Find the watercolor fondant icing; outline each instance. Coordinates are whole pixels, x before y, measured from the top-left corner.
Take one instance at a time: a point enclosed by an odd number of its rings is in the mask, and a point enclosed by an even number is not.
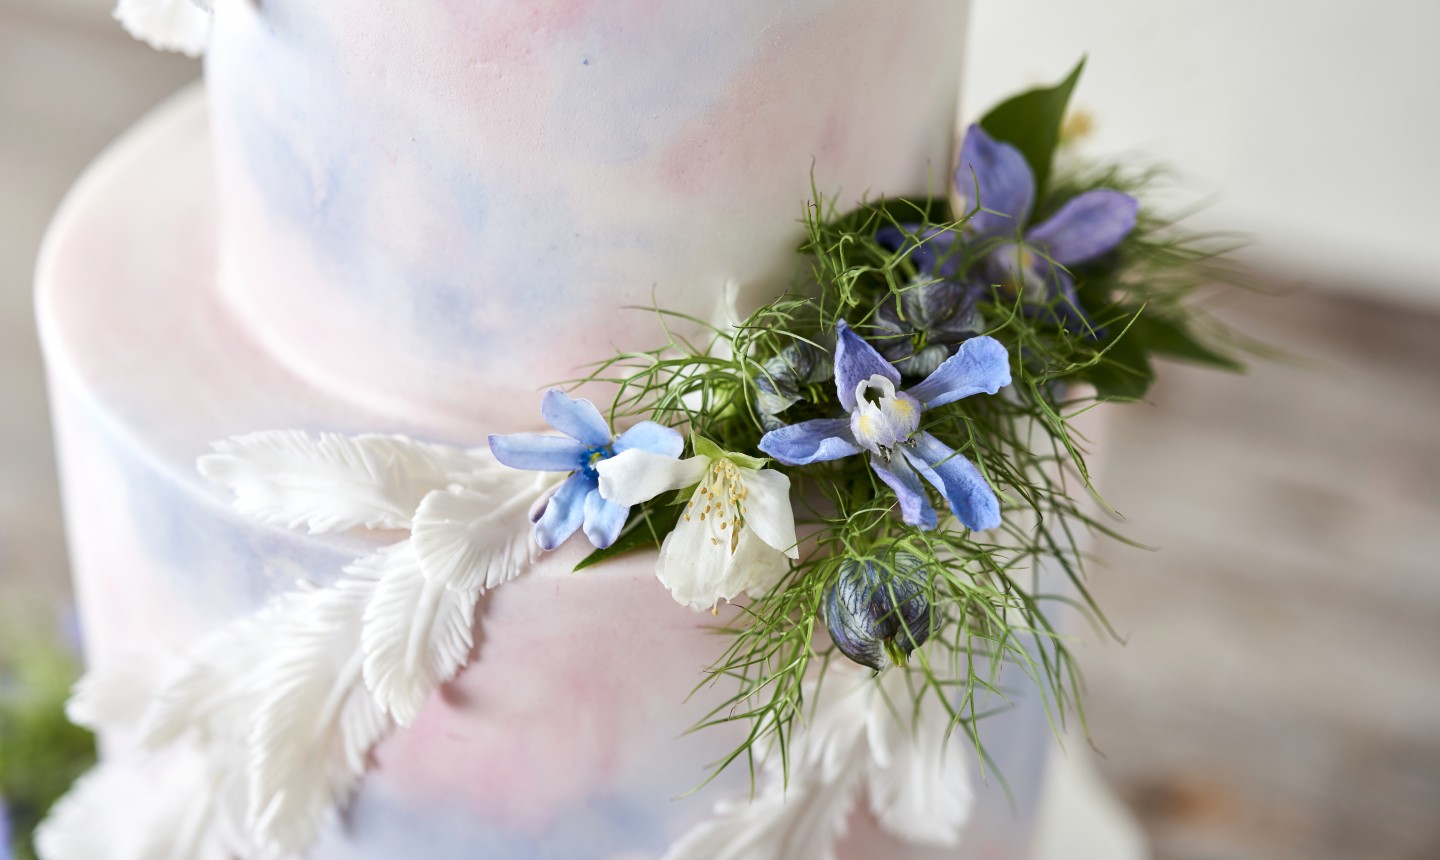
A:
[[[348,4],[268,0],[216,3],[204,88],[182,93],[126,135],[78,183],[50,230],[38,274],[40,321],[49,370],[77,591],[92,665],[137,654],[182,656],[200,637],[303,582],[325,583],[373,545],[365,536],[306,536],[246,519],[193,466],[212,440],[266,428],[395,433],[466,446],[490,433],[537,429],[539,390],[622,348],[652,347],[660,334],[653,314],[624,307],[653,304],[706,318],[734,291],[752,306],[790,283],[810,182],[845,206],[878,193],[923,193],[943,184],[951,159],[966,4],[942,0],[893,7],[859,0]],[[429,703],[413,728],[385,740],[349,811],[312,852],[315,858],[656,858],[721,797],[745,790],[740,767],[697,794],[687,794],[736,740],[723,729],[686,735],[716,695],[686,699],[720,648],[708,615],[677,605],[654,577],[654,556],[642,554],[574,574],[581,546],[557,550],[484,604],[473,664]],[[986,737],[1015,794],[1013,805],[997,783],[977,784],[978,810],[960,851],[901,846],[858,811],[839,853],[844,859],[1010,856],[1024,846],[1048,747],[1044,711],[1031,695]],[[121,730],[102,737],[106,759],[122,763],[110,828],[124,828],[162,766]],[[125,842],[97,825],[97,846]]]

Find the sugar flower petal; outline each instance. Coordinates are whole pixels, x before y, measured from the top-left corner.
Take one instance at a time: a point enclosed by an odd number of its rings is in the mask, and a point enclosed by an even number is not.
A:
[[[489,446],[498,461],[511,468],[541,471],[570,472],[580,468],[587,446],[581,442],[564,437],[531,433],[490,435]]]
[[[903,456],[893,456],[887,463],[878,456],[871,456],[871,465],[877,476],[894,491],[901,506],[902,520],[907,524],[925,530],[935,529],[938,523],[937,515],[927,496],[919,477]]]
[[[618,537],[627,519],[630,508],[606,500],[598,490],[593,489],[585,496],[583,508],[583,530],[588,540],[598,549],[603,549],[612,545]]]
[[[683,521],[663,539],[656,571],[658,579],[671,593],[677,602],[695,609],[710,609],[718,602],[716,589],[724,577],[725,567],[730,560],[728,546],[724,552],[716,551],[706,530]]]
[[[744,525],[766,544],[791,558],[798,558],[798,551],[793,509],[790,500],[791,482],[787,475],[773,469],[739,469],[746,492]]]
[[[1057,263],[1067,266],[1080,264],[1111,250],[1133,230],[1136,224],[1139,205],[1135,197],[1110,189],[1095,189],[1080,194],[1068,201],[1048,220],[1030,230],[1026,236],[1027,241],[1041,248]]]
[[[959,164],[954,175],[955,189],[963,204],[957,215],[974,213],[966,225],[966,230],[978,239],[1019,236],[1029,218],[1035,191],[1033,174],[1022,153],[1013,145],[995,140],[978,125],[971,125],[965,134]]]
[[[897,386],[901,383],[900,373],[871,346],[852,330],[842,319],[837,324],[837,343],[835,355],[835,376],[838,398],[845,411],[855,410],[857,386],[876,375],[882,376]]]
[[[769,432],[763,437],[758,446],[762,452],[787,465],[795,466],[838,459],[859,453],[863,450],[855,441],[851,431],[849,418],[817,419],[783,427]]]
[[[620,505],[628,506],[642,503],[666,492],[682,489],[699,483],[709,465],[706,457],[691,457],[683,460],[637,448],[633,448],[595,464],[599,477],[599,493],[606,499]]]
[[[679,457],[684,450],[684,438],[678,431],[651,421],[642,421],[627,430],[616,438],[613,449],[616,454],[633,449],[637,449],[674,458]]]
[[[549,425],[584,444],[592,447],[609,445],[613,439],[608,425],[592,402],[585,399],[575,399],[558,389],[550,389],[544,395],[542,401],[542,416]]]
[[[947,498],[952,512],[963,525],[976,531],[994,528],[1001,524],[999,502],[993,490],[973,463],[928,433],[920,433],[915,437],[913,447],[905,450],[905,456],[916,469]]]
[[[961,344],[957,352],[945,361],[927,378],[907,392],[925,404],[927,408],[934,408],[981,392],[992,395],[1011,383],[1009,357],[1005,347],[992,337],[984,336],[970,339]]]
[[[753,530],[745,529],[741,533],[733,553],[724,568],[722,578],[714,587],[715,597],[728,602],[743,594],[754,598],[761,597],[773,589],[790,569],[787,557],[759,537]]]
[[[594,481],[582,472],[576,472],[568,477],[559,487],[549,501],[544,512],[535,525],[534,532],[536,543],[544,550],[549,551],[558,547],[581,527],[584,519],[584,500],[595,486]]]

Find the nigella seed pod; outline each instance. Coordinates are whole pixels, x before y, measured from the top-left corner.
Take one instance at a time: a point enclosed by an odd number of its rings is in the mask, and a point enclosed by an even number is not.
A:
[[[923,644],[933,632],[933,617],[930,605],[924,593],[923,566],[916,556],[902,553],[896,555],[888,568],[871,561],[862,562],[852,559],[842,562],[837,580],[827,591],[825,609],[827,627],[837,648],[853,661],[879,671],[890,665],[904,665],[913,649]]]

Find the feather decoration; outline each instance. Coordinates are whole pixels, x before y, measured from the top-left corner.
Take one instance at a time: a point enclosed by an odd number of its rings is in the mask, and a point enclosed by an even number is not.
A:
[[[256,614],[240,618],[209,634],[195,647],[185,668],[168,684],[161,688],[141,722],[141,746],[152,751],[158,751],[193,733],[200,744],[242,744],[250,726],[250,716],[258,680],[254,678],[257,656],[265,653],[279,620],[296,612],[305,591],[278,596]]]
[[[214,452],[200,457],[197,465],[201,474],[234,490],[236,509],[260,521],[291,528],[305,528],[312,533],[341,531],[356,528],[408,528],[419,503],[426,494],[456,481],[467,482],[476,470],[485,468],[484,462],[459,449],[414,441],[402,436],[371,435],[349,436],[326,432],[314,437],[300,430],[260,431],[214,443]]]
[[[905,672],[891,671],[881,676],[878,691],[870,708],[867,733],[871,764],[867,771],[867,792],[872,812],[883,829],[895,837],[911,842],[946,847],[959,846],[975,800],[959,732],[952,732],[949,710],[933,698],[934,692],[926,690],[912,719],[893,713],[885,701],[888,697],[890,704],[917,701],[913,692],[904,686],[909,677]]]
[[[861,786],[866,762],[866,732],[868,719],[869,677],[843,670],[829,672],[823,684],[808,684],[807,695],[817,697],[810,724],[792,732],[789,748],[790,762],[788,786],[776,754],[767,757],[762,790],[752,799],[734,799],[718,802],[713,818],[693,828],[672,845],[663,860],[834,860],[836,842],[842,837]]]
[[[131,35],[157,49],[180,52],[196,58],[204,52],[211,24],[211,0],[118,0],[114,16]]]
[[[435,689],[452,678],[470,660],[478,590],[456,590],[424,577],[414,547],[409,540],[386,547],[356,562],[349,573],[378,579],[374,595],[364,610],[362,641],[364,652],[363,671],[366,685],[381,706],[402,726],[410,727]]]
[[[281,853],[305,851],[317,837],[320,829],[353,791],[366,768],[371,749],[387,734],[393,725],[363,684],[361,640],[364,610],[376,591],[375,571],[359,567],[330,587],[300,595],[293,603],[294,617],[283,617],[266,649],[257,653],[255,701],[247,751],[251,828],[261,845]]]
[[[83,776],[53,808],[36,832],[35,842],[39,857],[45,860],[227,860],[239,855],[255,858],[247,849],[237,821],[216,818],[226,805],[226,792],[232,792],[242,769],[224,766],[187,744],[154,761],[105,761]]]
[[[493,470],[486,469],[470,487],[455,486],[429,493],[420,503],[412,525],[412,540],[425,578],[459,591],[488,590],[517,577],[534,559],[538,551],[531,534],[530,507],[558,476],[507,469],[496,464]]]
[[[103,856],[117,860],[134,860],[138,852],[138,835],[130,824],[136,818],[134,804],[145,800],[120,765],[108,762],[100,764],[78,779],[54,805],[35,832],[34,841],[38,856],[43,860],[92,860]]]
[[[816,702],[809,725],[798,726],[791,735],[789,785],[773,755],[766,762],[763,787],[753,800],[727,800],[717,804],[714,817],[690,830],[674,843],[663,860],[834,860],[837,841],[844,836],[849,815],[863,789],[882,828],[904,842],[956,847],[974,801],[956,737],[949,734],[949,712],[938,700],[924,698],[913,721],[900,718],[892,708],[895,701],[910,701],[909,696],[896,696],[895,685],[909,683],[906,671],[893,669],[876,678],[858,666],[831,664],[823,683],[808,684],[807,695]]]
[[[179,663],[152,653],[138,652],[125,652],[105,655],[86,671],[74,686],[65,708],[66,716],[72,723],[94,731],[116,728],[128,728],[140,723],[155,696],[166,684],[166,679],[179,671]]]

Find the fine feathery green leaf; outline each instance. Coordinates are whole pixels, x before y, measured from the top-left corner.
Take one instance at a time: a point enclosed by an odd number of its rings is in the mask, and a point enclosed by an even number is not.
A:
[[[1061,127],[1071,94],[1079,79],[1085,63],[1084,57],[1063,81],[1052,87],[1034,89],[1011,98],[995,107],[981,119],[980,124],[992,137],[1016,146],[1024,156],[1035,176],[1035,199],[1043,199],[1051,170],[1054,153],[1060,139]]]
[[[1079,376],[1095,385],[1098,398],[1104,400],[1136,401],[1143,399],[1154,379],[1154,372],[1142,343],[1131,331],[1110,344],[1101,359]]]
[[[1233,357],[1224,354],[1197,340],[1186,323],[1146,313],[1137,322],[1132,334],[1146,350],[1154,354],[1236,372],[1242,372],[1245,366]]]
[[[574,566],[576,572],[624,554],[634,551],[659,547],[666,535],[674,529],[684,507],[678,505],[658,504],[653,502],[642,508],[638,508],[619,538],[609,547],[593,551]]]

